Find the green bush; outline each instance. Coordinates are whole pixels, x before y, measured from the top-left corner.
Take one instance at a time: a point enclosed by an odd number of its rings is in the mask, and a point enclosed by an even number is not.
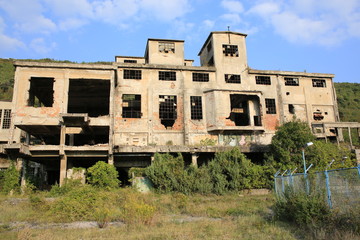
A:
[[[0,184],[1,188],[1,192],[8,194],[12,191],[19,191],[20,187],[19,180],[20,182],[20,174],[13,163],[12,163],[9,168],[4,171]]]
[[[274,207],[275,216],[279,219],[288,222],[292,222],[301,226],[312,227],[321,227],[328,223],[331,218],[331,213],[330,209],[326,203],[324,194],[319,193],[315,192],[308,194],[302,191],[298,192],[292,191],[294,190],[288,187],[285,191],[283,196],[278,198]]]
[[[51,197],[55,197],[62,196],[66,194],[72,190],[78,187],[82,186],[82,184],[80,180],[76,179],[77,180],[71,179],[65,179],[65,183],[60,187],[61,186],[57,184],[53,185],[52,186],[50,191],[49,194]]]
[[[259,166],[254,164],[237,148],[232,149],[232,150],[216,153],[215,158],[206,165],[197,168],[193,166],[189,166],[185,168],[183,157],[179,153],[177,157],[167,154],[155,154],[154,163],[145,169],[145,174],[153,183],[156,190],[163,193],[176,192],[187,194],[197,193],[206,194],[214,193],[217,194],[224,194],[230,191],[239,191],[244,189],[257,188],[261,188],[271,186],[271,172],[268,167]]]
[[[95,165],[89,168],[87,172],[87,179],[88,183],[96,187],[104,188],[109,189],[116,188],[119,186],[120,182],[118,179],[118,173],[115,167],[114,166],[109,164],[102,161],[98,161]]]

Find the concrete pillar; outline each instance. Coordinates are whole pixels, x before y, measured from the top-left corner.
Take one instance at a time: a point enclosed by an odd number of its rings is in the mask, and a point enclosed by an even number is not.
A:
[[[62,155],[61,157],[60,155],[60,172],[59,185],[61,186],[65,183],[67,167],[67,157],[66,155]]]
[[[198,167],[197,158],[198,160],[198,154],[194,153],[192,153],[191,157],[192,155],[192,164],[191,162],[192,166],[197,167]]]
[[[254,120],[255,110],[255,105],[253,101],[251,100],[247,101],[248,103],[248,114],[250,126],[255,126]]]
[[[22,163],[21,178],[21,182],[20,187],[21,185],[21,190],[22,194],[24,192],[23,189],[26,185],[26,175],[28,163],[28,160],[24,159],[23,159]]]
[[[74,134],[70,134],[69,137],[69,144],[70,146],[74,146],[74,137],[75,135]]]
[[[112,154],[111,153],[108,157],[108,164],[113,165],[114,165],[114,158]]]
[[[31,135],[30,134],[26,132],[26,135],[25,144],[30,145],[30,141]]]
[[[353,145],[351,133],[351,129],[349,126],[348,129],[349,138],[351,149],[353,149]]]

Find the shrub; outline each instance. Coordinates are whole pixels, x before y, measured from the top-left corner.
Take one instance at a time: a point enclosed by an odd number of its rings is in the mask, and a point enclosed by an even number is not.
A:
[[[112,188],[116,188],[119,186],[120,182],[118,179],[118,173],[115,167],[114,166],[109,164],[102,161],[98,161],[95,165],[89,168],[87,174],[87,179],[88,183],[92,185],[97,187],[110,189]]]
[[[330,209],[326,203],[324,194],[319,193],[315,192],[308,194],[302,191],[296,192],[291,188],[287,188],[283,196],[278,198],[274,207],[275,216],[279,219],[292,222],[302,226],[321,227],[328,223],[331,217]]]
[[[19,191],[20,183],[19,185],[20,174],[13,163],[12,163],[9,168],[4,171],[2,180],[1,181],[1,191],[6,194],[8,194],[12,191]]]
[[[65,179],[65,183],[60,188],[60,185],[56,184],[52,186],[50,191],[49,194],[51,197],[55,197],[62,196],[66,194],[72,190],[78,187],[82,186],[81,180],[67,179]]]

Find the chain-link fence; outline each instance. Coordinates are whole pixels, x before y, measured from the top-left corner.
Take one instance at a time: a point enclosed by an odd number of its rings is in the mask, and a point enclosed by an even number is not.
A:
[[[277,196],[281,197],[287,188],[291,187],[293,191],[298,192],[302,191],[308,193],[317,192],[325,194],[327,202],[331,208],[346,209],[355,206],[360,206],[360,164],[358,167],[342,169],[330,170],[322,172],[310,173],[305,174],[303,173],[293,174],[289,173],[275,176],[275,191]]]

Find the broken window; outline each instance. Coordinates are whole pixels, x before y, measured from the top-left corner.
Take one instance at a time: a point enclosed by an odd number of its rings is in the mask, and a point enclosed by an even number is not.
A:
[[[209,53],[212,49],[212,43],[211,40],[207,46],[207,50]]]
[[[223,54],[226,56],[233,56],[231,57],[235,56],[237,57],[239,56],[238,51],[238,47],[237,45],[233,45],[223,44]]]
[[[320,87],[325,88],[326,86],[326,81],[322,79],[312,79],[312,83],[313,87]]]
[[[4,129],[8,129],[10,128],[11,120],[11,109],[4,109],[4,114],[2,124],[2,128]],[[0,111],[0,121],[1,119],[1,109]]]
[[[141,110],[141,95],[129,94],[123,94],[122,97],[122,117],[125,118],[141,118],[142,115]]]
[[[31,76],[30,82],[29,97],[28,102],[28,106],[37,107],[52,107],[54,99],[53,98],[54,92],[53,88],[54,78],[32,77]]]
[[[137,63],[137,60],[126,59],[125,58],[124,63]]]
[[[209,82],[209,74],[207,73],[192,73],[193,81],[196,82]]]
[[[288,86],[299,86],[299,80],[298,78],[286,77],[284,78],[285,82],[285,85]]]
[[[266,111],[267,114],[276,114],[276,108],[275,99],[265,99]]]
[[[123,78],[126,79],[138,79],[138,80],[142,78],[141,70],[131,70],[125,69],[124,71]]]
[[[199,120],[203,118],[202,115],[202,101],[201,96],[190,96],[191,108],[191,119],[195,120]]]
[[[323,114],[322,114],[321,110],[317,109],[317,110],[313,112],[313,119],[317,121],[323,120],[324,118]]]
[[[173,95],[160,95],[159,98],[159,117],[161,120],[161,124],[162,124],[167,128],[171,128],[175,122],[177,118],[177,97]]]
[[[255,76],[256,82],[256,84],[265,85],[271,85],[271,81],[270,76]]]
[[[240,75],[230,74],[225,74],[225,82],[228,83],[241,83],[241,79]]]
[[[68,105],[68,113],[87,113],[91,117],[97,117],[109,114],[110,90],[110,80],[98,79],[69,79]]]
[[[167,53],[172,52],[170,53],[175,53],[175,43],[171,42],[159,42],[159,52]]]
[[[295,114],[295,108],[293,104],[289,104],[288,107],[289,113],[294,114]]]
[[[250,125],[249,116],[249,111],[248,106],[249,96],[237,94],[230,94],[230,105],[231,109],[230,116],[226,119],[229,119],[234,122],[236,126],[246,126]]]
[[[164,71],[159,71],[159,80],[172,81],[176,81],[176,72]]]

